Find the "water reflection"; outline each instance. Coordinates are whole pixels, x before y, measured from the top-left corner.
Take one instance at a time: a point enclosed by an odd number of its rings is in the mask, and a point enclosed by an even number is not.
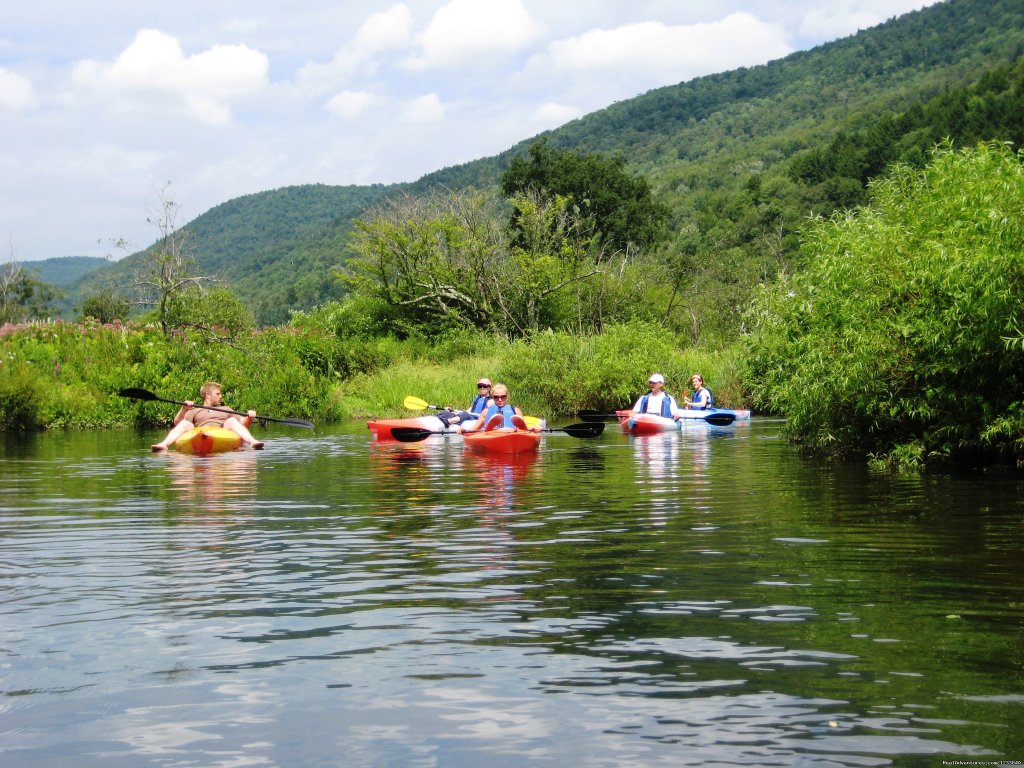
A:
[[[251,451],[235,451],[213,454],[209,456],[194,456],[171,451],[153,457],[165,468],[170,480],[170,489],[181,503],[201,511],[212,512],[236,511],[257,496],[257,455]]]
[[[637,470],[637,480],[646,486],[645,497],[649,505],[649,521],[654,525],[665,525],[671,513],[679,509],[680,472],[684,471],[680,466],[680,443],[682,439],[681,433],[674,431],[648,435],[631,436]]]

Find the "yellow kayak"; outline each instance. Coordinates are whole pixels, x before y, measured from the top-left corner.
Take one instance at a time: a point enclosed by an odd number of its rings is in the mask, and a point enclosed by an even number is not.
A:
[[[201,455],[217,452],[237,449],[242,443],[241,437],[231,430],[216,426],[204,426],[190,430],[177,439],[174,444],[175,448],[181,453]]]

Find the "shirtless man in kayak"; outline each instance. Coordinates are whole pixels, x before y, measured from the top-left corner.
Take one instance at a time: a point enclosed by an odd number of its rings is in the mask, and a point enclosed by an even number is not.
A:
[[[263,449],[264,443],[256,439],[249,431],[247,427],[257,415],[255,411],[249,409],[243,423],[232,414],[221,411],[209,410],[203,406],[222,407],[222,389],[220,383],[208,382],[201,387],[202,405],[197,407],[193,401],[185,401],[174,418],[174,426],[162,441],[151,446],[154,452],[164,451],[181,436],[193,428],[211,425],[228,429],[239,435],[244,443],[255,449]]]

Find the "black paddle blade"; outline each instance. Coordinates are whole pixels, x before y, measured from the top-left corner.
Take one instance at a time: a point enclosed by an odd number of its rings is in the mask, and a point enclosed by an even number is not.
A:
[[[598,422],[602,422],[609,419],[616,418],[617,414],[613,412],[605,412],[594,410],[580,410],[577,414],[578,418],[585,422],[589,422],[593,423]]]
[[[152,401],[160,399],[153,393],[143,389],[137,388],[123,388],[117,394],[122,397],[147,401]]]
[[[595,438],[599,436],[603,433],[605,426],[603,423],[581,423],[579,424],[569,425],[565,427],[551,430],[552,431],[560,431],[577,438]]]
[[[707,423],[716,426],[727,426],[732,424],[735,420],[735,415],[731,413],[712,413],[703,418]]]
[[[392,427],[391,432],[392,436],[397,440],[401,442],[416,442],[421,441],[434,434],[444,434],[442,433],[420,428],[410,427]]]

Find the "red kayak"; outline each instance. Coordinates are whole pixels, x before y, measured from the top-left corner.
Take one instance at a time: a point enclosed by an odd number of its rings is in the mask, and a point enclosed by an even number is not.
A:
[[[616,411],[623,430],[635,435],[644,435],[655,434],[668,431],[679,431],[681,427],[680,423],[670,418],[652,414],[639,414],[631,417],[630,411]]]
[[[391,430],[397,427],[408,427],[428,430],[432,432],[445,433],[454,433],[458,431],[456,426],[447,427],[437,416],[423,416],[410,418],[383,420],[371,420],[367,422],[367,427],[378,441],[395,440]]]
[[[502,427],[503,417],[499,414],[494,414],[482,431],[464,433],[465,446],[479,452],[507,454],[519,454],[535,452],[539,449],[542,434],[528,430],[524,418],[517,415],[510,418],[515,427]]]
[[[631,411],[627,410],[615,411],[623,430],[635,435],[655,434],[668,431],[680,431],[684,424],[698,424],[705,423],[714,426],[730,426],[738,417],[735,411],[723,409],[700,410],[694,409],[683,410],[679,420],[652,414],[638,414],[633,416]],[[749,419],[749,410],[745,417]]]
[[[464,433],[465,446],[476,451],[509,454],[518,454],[538,451],[541,440],[541,434],[527,430],[515,428],[501,428],[484,431]]]

